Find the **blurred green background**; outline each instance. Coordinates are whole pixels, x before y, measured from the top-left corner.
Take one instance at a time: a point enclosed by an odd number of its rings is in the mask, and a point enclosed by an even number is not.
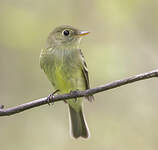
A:
[[[91,88],[117,79],[121,79],[136,74],[149,71],[158,67],[158,0],[152,0],[80,0],[78,1],[72,0],[0,0],[0,98],[0,103],[8,107],[14,106],[20,104],[49,95],[53,90],[51,85],[44,74],[39,65],[39,58],[40,50],[45,47],[45,43],[48,33],[57,26],[63,24],[70,24],[80,29],[88,30],[92,33],[84,39],[81,44],[88,66],[91,84]],[[95,103],[90,103],[85,100],[85,112],[87,120],[91,133],[91,138],[88,140],[79,139],[74,141],[69,135],[68,112],[67,107],[63,102],[59,102],[50,107],[46,105],[23,112],[12,116],[0,118],[0,148],[4,150],[74,150],[146,150],[158,150],[158,95],[157,91],[158,87],[158,81],[156,78],[131,84],[95,95]]]

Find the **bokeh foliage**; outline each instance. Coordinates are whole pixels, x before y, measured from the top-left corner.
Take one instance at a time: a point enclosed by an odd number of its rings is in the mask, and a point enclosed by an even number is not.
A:
[[[72,0],[11,0],[1,0],[0,3],[0,97],[0,103],[8,107],[27,102],[50,94],[53,90],[50,84],[39,66],[39,57],[40,49],[44,48],[46,39],[49,32],[55,27],[62,24],[70,24],[81,29],[89,30],[92,33],[82,41],[81,47],[85,56],[88,65],[91,84],[92,87],[111,81],[157,68],[158,64],[158,32],[157,28],[158,24],[158,1],[154,0],[83,0],[78,1]],[[53,106],[43,106],[13,116],[0,118],[0,148],[6,150],[49,150],[54,149],[59,150],[63,149],[88,150],[104,149],[111,150],[115,149],[118,150],[157,150],[158,146],[157,140],[158,134],[158,103],[157,99],[158,79],[153,79],[139,82],[95,95],[95,102],[91,104],[85,101],[85,111],[87,120],[91,133],[91,138],[86,141],[81,139],[75,140],[71,139],[69,135],[68,117],[67,108],[65,104],[61,102],[57,103]]]

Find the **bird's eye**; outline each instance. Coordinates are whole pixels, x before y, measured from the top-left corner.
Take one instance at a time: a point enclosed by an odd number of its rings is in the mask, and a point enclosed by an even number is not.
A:
[[[67,36],[69,35],[69,31],[68,30],[64,30],[63,33],[66,37]]]

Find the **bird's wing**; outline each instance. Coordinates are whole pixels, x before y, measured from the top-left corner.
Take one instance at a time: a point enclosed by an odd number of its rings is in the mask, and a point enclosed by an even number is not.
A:
[[[84,78],[86,90],[87,89],[91,88],[90,87],[89,81],[88,70],[87,65],[85,61],[84,56],[81,50],[80,49],[80,53],[82,61],[82,73]],[[95,98],[91,95],[86,97],[89,101],[93,101],[94,99]]]

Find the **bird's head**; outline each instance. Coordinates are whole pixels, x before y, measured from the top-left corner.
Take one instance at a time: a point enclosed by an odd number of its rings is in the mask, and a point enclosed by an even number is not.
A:
[[[48,42],[48,45],[52,47],[52,46],[61,47],[75,47],[77,46],[78,48],[81,39],[83,36],[88,34],[90,32],[86,31],[82,31],[75,28],[69,25],[64,25],[60,26],[56,28],[52,31],[48,37],[47,44]]]

